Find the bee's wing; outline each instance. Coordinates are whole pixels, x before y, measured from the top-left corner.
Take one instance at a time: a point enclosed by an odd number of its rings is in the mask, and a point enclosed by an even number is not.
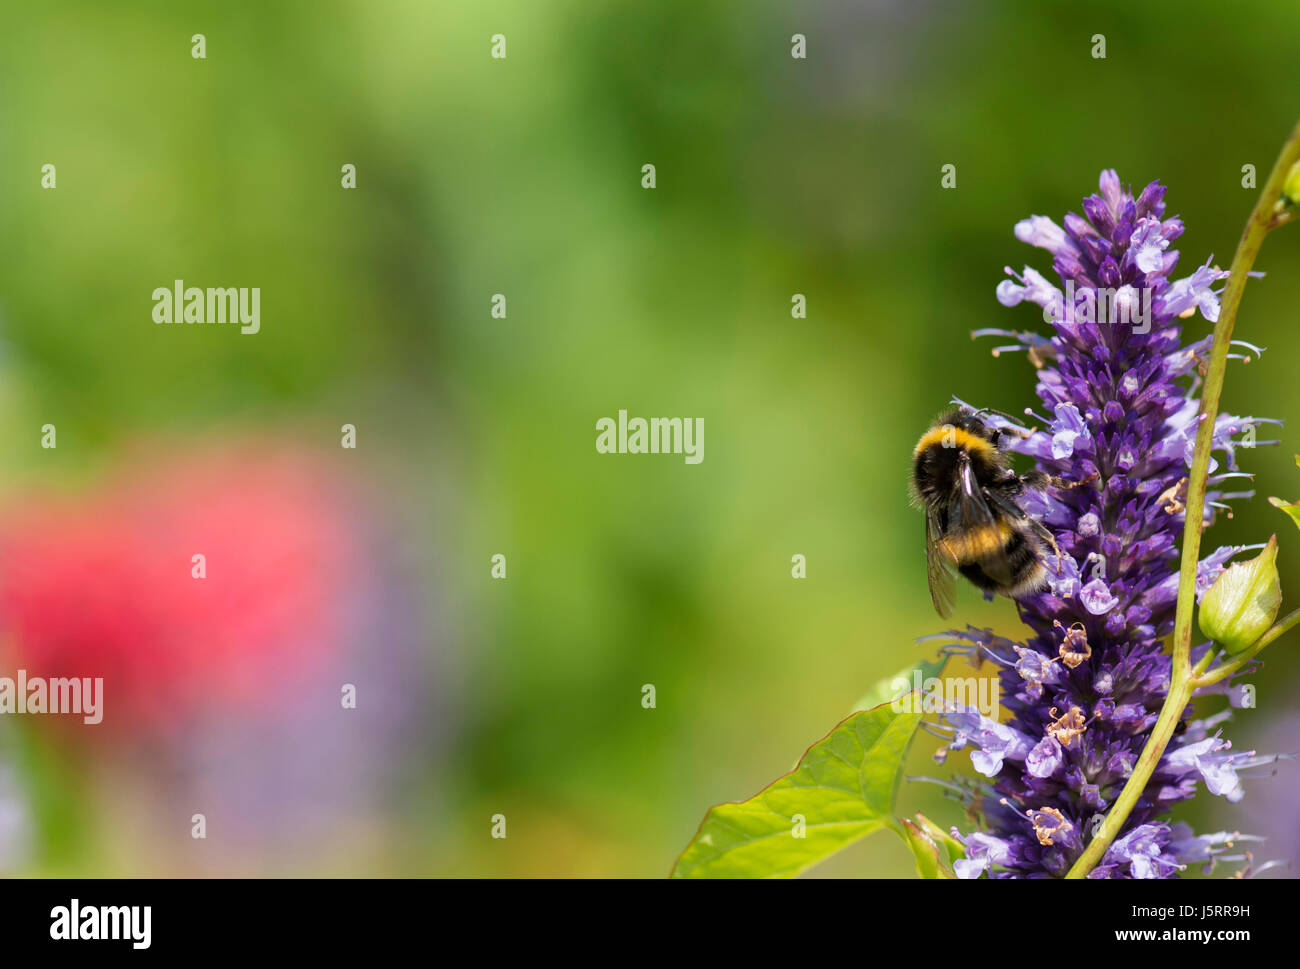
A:
[[[950,507],[949,522],[950,531],[955,532],[973,531],[979,529],[991,529],[1000,537],[1001,533],[998,520],[990,509],[982,487],[975,480],[968,456],[963,454],[960,460],[955,491]],[[979,556],[978,563],[982,571],[995,582],[1001,585],[1010,585],[1014,573],[1005,553],[1005,544],[1000,541],[996,544],[990,543],[989,549]]]
[[[942,536],[935,514],[927,511],[926,518],[926,547],[928,584],[934,606],[939,615],[944,618],[950,616],[953,610],[955,599],[954,567],[950,559],[939,546],[939,540]]]

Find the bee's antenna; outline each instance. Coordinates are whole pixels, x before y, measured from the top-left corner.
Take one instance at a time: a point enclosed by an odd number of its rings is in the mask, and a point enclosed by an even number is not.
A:
[[[950,404],[957,405],[964,410],[976,416],[983,414],[996,414],[1009,420],[1015,421],[1016,419],[1004,412],[991,407],[977,407],[964,401],[954,395],[950,400]]]
[[[1019,423],[1018,419],[1007,413],[993,408],[983,408],[976,413],[986,413],[998,415],[1012,422],[1017,424]]]
[[[982,415],[996,415],[1007,421],[1011,426],[1000,430],[1016,433],[1023,437],[1030,435],[1032,431],[1024,426],[1019,419],[1003,411],[989,407],[977,408],[954,397],[952,401],[968,411],[975,417]]]

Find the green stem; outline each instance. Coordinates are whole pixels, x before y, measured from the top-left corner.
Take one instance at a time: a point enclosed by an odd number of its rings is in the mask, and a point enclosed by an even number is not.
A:
[[[1198,677],[1208,669],[1210,665],[1221,651],[1216,647],[1208,650],[1192,671],[1193,677]]]
[[[1247,223],[1233,260],[1213,336],[1212,347],[1205,374],[1193,463],[1189,476],[1170,683],[1164,706],[1132,773],[1101,825],[1066,877],[1083,878],[1098,864],[1123,827],[1160,760],[1189,701],[1194,687],[1190,658],[1192,619],[1195,603],[1195,582],[1199,557],[1210,452],[1236,314],[1250,270],[1275,216],[1274,210],[1290,167],[1300,158],[1300,124],[1296,126],[1283,147]]]

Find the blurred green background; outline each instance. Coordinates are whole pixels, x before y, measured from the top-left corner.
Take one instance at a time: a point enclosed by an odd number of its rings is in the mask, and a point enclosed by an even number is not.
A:
[[[6,4],[0,19],[0,454],[7,487],[88,491],[138,441],[243,433],[336,454],[339,424],[359,427],[348,472],[368,481],[364,508],[398,535],[400,571],[423,605],[411,615],[440,693],[425,743],[383,752],[402,779],[374,812],[375,846],[285,861],[288,870],[414,874],[665,875],[711,803],[753,795],[834,725],[871,683],[934,649],[914,640],[942,629],[925,591],[921,519],[907,504],[908,457],[918,434],[952,396],[1011,411],[1035,404],[1032,367],[968,339],[975,327],[1042,328],[1033,309],[1001,309],[992,294],[1006,264],[1050,269],[1045,256],[1014,241],[1012,224],[1033,212],[1061,218],[1110,166],[1137,188],[1158,177],[1188,230],[1178,243],[1185,273],[1212,253],[1226,266],[1256,193],[1241,186],[1243,164],[1255,164],[1261,184],[1300,107],[1294,54],[1300,11],[1275,4],[1133,3],[686,2],[75,3]],[[1242,306],[1237,335],[1272,350],[1227,377],[1226,409],[1292,419],[1300,400],[1289,366],[1300,346],[1300,229],[1270,237]],[[1300,424],[1288,422],[1280,446],[1243,454],[1261,496],[1209,533],[1209,546],[1281,537],[1283,588],[1300,597],[1300,538],[1262,496],[1300,497]],[[178,277],[196,286],[261,286],[262,332],[154,326],[150,292]],[[594,449],[595,420],[618,412],[705,418],[705,459],[600,456]],[[1294,645],[1282,642],[1257,678],[1258,704],[1228,728],[1238,747],[1279,748],[1268,727],[1299,711]],[[75,852],[34,843],[23,870],[130,871],[107,811],[89,811]],[[881,834],[822,867],[822,874],[911,874],[907,851]],[[146,773],[147,746],[125,753],[86,796],[93,808]],[[964,591],[956,619],[1016,635],[1014,608]],[[1242,825],[1240,812],[1205,795],[1180,814],[1206,830]],[[902,806],[959,824],[959,812],[930,785],[905,786]],[[925,737],[915,746],[911,773],[970,772],[966,756],[935,769]],[[1252,783],[1246,800],[1271,801],[1300,786],[1291,775]],[[58,424],[58,452],[40,448],[40,425]],[[145,870],[189,870],[164,851]],[[489,558],[507,555],[508,579],[491,580]],[[790,58],[791,34],[807,35],[807,60]],[[791,319],[791,294],[807,295],[808,319]],[[206,34],[207,59],[190,58],[191,34]],[[508,839],[488,837],[495,813],[508,817]],[[508,318],[490,317],[492,294],[508,296]],[[45,163],[57,164],[57,190],[39,187]],[[494,33],[507,36],[507,59],[488,56]],[[807,556],[807,579],[791,579],[792,554]],[[957,188],[940,189],[942,165],[957,166]],[[356,165],[357,189],[339,187],[344,163]],[[657,188],[640,188],[644,163],[657,166]],[[644,683],[657,686],[657,708],[641,708]],[[1106,35],[1107,58],[1090,56],[1095,33]]]

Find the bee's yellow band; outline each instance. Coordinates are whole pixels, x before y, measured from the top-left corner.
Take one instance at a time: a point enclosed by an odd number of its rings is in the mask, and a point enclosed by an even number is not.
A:
[[[978,526],[962,532],[951,534],[940,540],[940,544],[948,557],[957,564],[965,564],[989,557],[1003,550],[1012,532],[1011,528],[1002,520],[994,524]]]
[[[996,450],[991,442],[959,427],[946,425],[941,425],[933,428],[920,439],[914,453],[914,457],[929,447],[936,446],[958,447],[973,452],[992,456]]]

